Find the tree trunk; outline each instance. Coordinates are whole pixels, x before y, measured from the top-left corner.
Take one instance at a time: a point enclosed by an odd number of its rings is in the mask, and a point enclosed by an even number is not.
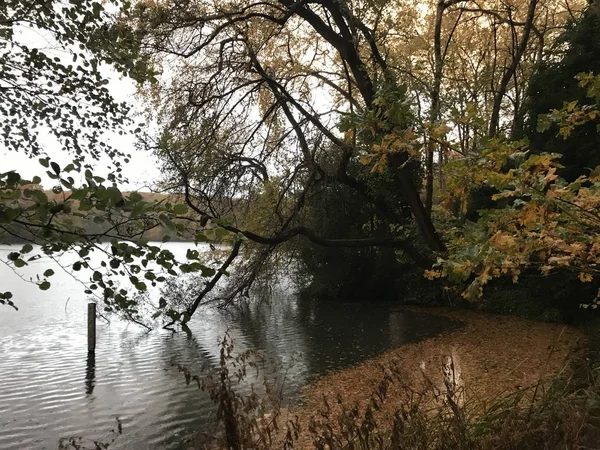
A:
[[[403,170],[400,176],[404,194],[419,228],[431,249],[437,252],[445,253],[447,251],[446,247],[439,236],[430,218],[430,214],[426,209],[421,201],[419,194],[414,184],[410,178],[410,175]]]
[[[434,251],[444,253],[448,250],[438,234],[432,222],[429,214],[421,200],[419,193],[406,170],[402,166],[402,155],[392,155],[389,160],[391,166],[397,167],[400,172],[399,176],[402,192],[410,208],[412,214],[417,224],[420,231],[428,245]]]
[[[535,16],[538,0],[530,0],[527,16],[521,40],[513,56],[511,64],[504,73],[500,82],[498,89],[495,94],[494,99],[488,134],[489,138],[497,135],[499,129],[500,119],[500,113],[502,101],[507,91],[509,82],[515,74],[522,57],[527,47]]]
[[[288,8],[295,8],[295,13],[312,26],[316,32],[337,50],[341,58],[345,60],[354,79],[367,109],[372,109],[375,92],[372,81],[356,45],[356,41],[346,21],[346,17],[340,8],[340,3],[333,0],[324,0],[322,4],[331,13],[339,31],[335,30],[320,17],[304,5],[300,6],[292,0],[279,0]],[[401,164],[393,165],[400,170],[401,188],[419,228],[429,247],[436,252],[445,252],[446,248],[436,231],[429,214],[422,202],[419,193],[411,179],[409,173],[402,168]],[[380,56],[374,60],[380,64],[382,71],[386,70],[385,63],[378,53],[376,48],[371,47],[374,56]],[[462,0],[451,0],[448,4],[441,0],[438,6],[443,11],[448,6]],[[439,54],[442,62],[440,42]],[[433,155],[431,155],[431,164],[433,168]],[[406,157],[399,154],[401,160]],[[433,177],[433,169],[429,174]],[[437,108],[439,109],[439,99]]]
[[[431,92],[431,101],[429,117],[430,126],[435,126],[439,119],[440,111],[440,94],[443,71],[443,59],[441,41],[442,20],[446,5],[443,0],[438,2],[436,13],[434,37],[434,75],[433,84]],[[434,162],[435,142],[429,138],[426,149],[426,159],[425,164],[426,178],[425,208],[429,216],[431,213],[433,198]]]

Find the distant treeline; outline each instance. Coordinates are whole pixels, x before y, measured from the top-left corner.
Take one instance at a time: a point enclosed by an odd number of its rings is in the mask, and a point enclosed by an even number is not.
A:
[[[98,215],[91,212],[84,217],[70,216],[74,226],[83,228],[87,234],[96,234],[100,235],[105,234],[107,230],[114,226],[114,223],[98,219]],[[167,236],[174,241],[194,241],[194,236],[193,232],[184,233],[184,236],[179,236],[173,231],[162,225],[157,225],[143,232],[143,237],[149,241],[161,241]],[[5,233],[0,235],[0,243],[10,244],[30,241],[34,237],[26,228],[12,225],[17,232],[13,234]],[[169,195],[146,192],[138,192],[142,197],[145,202],[163,201],[164,202],[179,203],[182,199],[177,199],[173,195]],[[43,190],[47,197],[49,201],[62,202],[69,192],[64,192],[56,193],[50,190]],[[131,232],[123,227],[119,227],[111,233],[126,236]],[[35,188],[42,190],[40,187],[32,186],[27,186],[28,189]],[[100,240],[110,240],[110,237],[101,237]],[[125,192],[122,194],[126,195],[129,193]]]

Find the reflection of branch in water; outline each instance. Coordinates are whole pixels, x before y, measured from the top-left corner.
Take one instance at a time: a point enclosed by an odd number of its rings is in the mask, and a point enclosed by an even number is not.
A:
[[[123,433],[123,429],[121,421],[119,417],[116,417],[115,420],[117,425],[115,430],[114,428],[110,430],[112,437],[112,439],[103,442],[82,437],[83,436],[62,437],[59,439],[58,446],[58,450],[77,450],[92,449],[92,447],[85,446],[86,444],[93,445],[93,449],[97,450],[100,449],[108,449],[116,441],[117,437]]]
[[[223,274],[226,274],[229,267],[238,255],[242,242],[241,240],[236,240],[227,259],[217,271],[211,280],[207,283],[205,287],[198,295],[192,304],[186,310],[189,318],[191,318],[207,294],[209,294],[221,278]],[[177,322],[174,320],[163,326],[163,328],[173,331],[170,327]]]
[[[85,381],[86,391],[86,395],[91,395],[95,387],[95,352],[88,352],[86,363],[86,372]]]

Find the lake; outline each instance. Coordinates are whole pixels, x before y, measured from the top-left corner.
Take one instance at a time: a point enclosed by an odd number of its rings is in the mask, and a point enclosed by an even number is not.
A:
[[[363,302],[318,301],[298,298],[291,283],[280,282],[273,286],[269,301],[247,303],[228,312],[206,307],[198,311],[190,324],[193,335],[158,330],[148,333],[136,326],[114,320],[109,323],[98,320],[96,358],[89,359],[87,351],[86,323],[87,301],[81,283],[49,260],[36,260],[20,272],[25,278],[49,267],[55,268],[51,290],[41,292],[36,285],[24,281],[7,266],[0,263],[0,291],[12,291],[19,311],[0,305],[0,450],[57,449],[60,437],[79,436],[95,439],[109,439],[117,416],[122,421],[123,434],[110,446],[111,450],[123,449],[144,450],[183,449],[186,437],[194,431],[210,429],[212,407],[210,399],[194,385],[187,386],[176,364],[186,365],[198,374],[206,366],[218,363],[219,340],[227,331],[234,338],[236,350],[261,349],[273,363],[268,367],[286,367],[285,393],[291,398],[304,386],[323,373],[355,364],[394,347],[428,338],[457,325],[445,318],[418,312],[404,310],[396,304],[367,299]],[[168,248],[176,254],[184,254],[189,243],[168,243]],[[8,253],[21,247],[0,245],[0,259],[5,261]]]

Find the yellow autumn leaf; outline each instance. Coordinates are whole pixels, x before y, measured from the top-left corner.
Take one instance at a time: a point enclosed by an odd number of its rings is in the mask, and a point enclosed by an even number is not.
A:
[[[498,231],[491,239],[491,243],[496,247],[502,250],[507,250],[512,248],[516,246],[516,240],[511,236],[507,233]]]
[[[483,286],[483,284],[487,284],[488,281],[492,279],[492,277],[489,273],[489,270],[485,270],[479,277],[480,282]]]
[[[430,280],[433,280],[441,277],[442,276],[441,271],[437,270],[424,270],[424,277]]]
[[[563,266],[567,266],[569,265],[571,260],[571,256],[558,256],[554,257],[550,257],[547,262],[554,265]]]
[[[587,282],[591,282],[593,279],[593,275],[589,273],[581,272],[579,274],[579,279],[580,281],[585,283]]]
[[[536,203],[529,203],[524,207],[518,220],[520,224],[526,227],[531,228],[538,226],[543,219],[544,215],[544,209],[539,207]]]
[[[546,175],[542,181],[544,185],[547,185],[551,182],[557,179],[558,177],[555,172],[556,172],[556,168],[555,167],[551,167],[548,171],[547,175]]]
[[[368,155],[364,155],[360,156],[360,163],[363,165],[369,165],[372,161],[374,157],[374,155],[370,154]]]
[[[517,283],[519,278],[520,272],[520,270],[516,269],[512,271],[512,283]]]

